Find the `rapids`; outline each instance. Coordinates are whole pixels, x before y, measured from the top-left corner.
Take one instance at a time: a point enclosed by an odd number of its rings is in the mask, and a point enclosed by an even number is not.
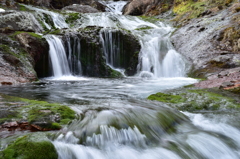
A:
[[[65,104],[75,110],[78,117],[61,130],[53,135],[52,142],[57,150],[59,159],[163,159],[204,159],[240,159],[240,129],[230,122],[238,119],[230,111],[229,114],[220,114],[212,112],[198,113],[181,112],[165,104],[161,104],[157,102],[146,100],[146,97],[157,92],[164,92],[168,90],[177,88],[197,82],[197,80],[185,77],[190,66],[184,58],[174,50],[169,39],[170,34],[174,29],[160,22],[153,23],[147,22],[140,18],[120,15],[120,9],[125,2],[104,3],[105,4],[109,6],[109,13],[103,13],[83,14],[81,18],[72,29],[82,27],[97,25],[103,27],[103,36],[107,36],[106,40],[102,42],[105,52],[107,63],[114,68],[118,69],[114,58],[117,54],[111,54],[114,49],[111,45],[112,40],[111,33],[112,28],[117,29],[122,28],[131,31],[131,33],[138,37],[141,43],[141,50],[139,58],[138,74],[132,77],[125,77],[118,79],[90,78],[82,77],[80,68],[78,76],[74,76],[68,63],[72,61],[66,55],[65,50],[61,41],[57,36],[49,35],[45,36],[50,46],[50,54],[52,61],[54,73],[53,77],[45,78],[38,82],[24,85],[14,86],[4,86],[0,87],[0,91],[10,95],[21,97]],[[78,67],[82,67],[80,61],[78,61]],[[77,44],[75,48],[81,48]]]

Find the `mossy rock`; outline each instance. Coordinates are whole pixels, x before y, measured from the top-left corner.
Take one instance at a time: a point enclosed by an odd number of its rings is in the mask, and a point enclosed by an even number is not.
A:
[[[155,100],[167,103],[180,103],[185,101],[186,99],[179,95],[175,95],[167,94],[159,92],[159,93],[154,94],[149,96],[147,99],[151,100]]]
[[[0,95],[3,99],[2,100],[7,106],[7,103],[13,104],[12,111],[8,113],[10,114],[7,116],[2,116],[1,122],[7,121],[11,119],[18,120],[18,121],[23,120],[25,116],[30,124],[36,124],[40,126],[44,129],[51,129],[55,130],[61,128],[61,125],[65,125],[66,124],[75,118],[75,112],[67,106],[56,103],[50,103],[43,101],[32,100],[16,97],[0,94]],[[55,117],[54,120],[51,118]],[[41,124],[41,123],[45,123],[46,124]]]
[[[167,94],[163,93],[159,93],[151,95],[147,98],[150,100],[154,100],[162,102],[167,104],[182,111],[196,112],[203,111],[238,111],[240,108],[240,104],[237,102],[235,97],[230,97],[226,96],[226,94],[230,94],[226,91],[223,93],[225,94],[217,93],[221,91],[216,91],[213,89],[195,89],[191,87],[187,87],[177,91],[167,93]]]
[[[34,141],[31,139],[31,135],[27,135],[19,138],[15,141],[12,143],[10,143],[8,147],[0,153],[0,157],[3,159],[14,159],[18,158],[25,159],[57,159],[58,157],[56,150],[53,144],[49,141]]]

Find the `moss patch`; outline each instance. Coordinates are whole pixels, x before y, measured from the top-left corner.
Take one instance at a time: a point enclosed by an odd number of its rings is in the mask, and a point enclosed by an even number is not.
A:
[[[234,98],[228,97],[223,94],[217,93],[213,91],[215,90],[205,89],[198,89],[184,88],[183,90],[174,92],[171,92],[167,94],[163,93],[159,93],[151,95],[147,98],[150,100],[155,100],[166,103],[171,106],[176,108],[182,111],[198,112],[199,111],[223,111],[238,110],[240,109],[240,105]]]
[[[162,93],[159,92],[159,93],[154,94],[149,96],[147,99],[151,100],[155,100],[167,103],[180,103],[185,101],[185,98],[181,97],[183,96],[178,95],[174,95]]]
[[[161,20],[154,17],[148,16],[140,16],[141,19],[145,21],[147,21],[153,23],[160,21]]]
[[[28,136],[24,136],[19,138],[14,142],[9,145],[5,150],[4,149],[0,155],[0,157],[3,159],[14,159],[18,158],[25,159],[33,159],[31,158],[38,159],[57,159],[58,157],[56,150],[52,143],[48,141],[33,141],[31,140],[29,134]]]
[[[229,4],[235,2],[232,0],[222,0],[208,1],[202,0],[198,1],[188,0],[175,0],[175,5],[174,3],[173,11],[176,15],[176,16],[173,21],[183,22],[201,16],[201,14],[210,9],[216,10],[220,10],[229,5]]]
[[[40,39],[43,37],[41,35],[31,32],[29,32],[17,31],[10,36],[13,38],[17,35],[22,33],[26,33],[33,37],[37,37],[36,38]]]
[[[58,129],[59,129],[61,124],[67,124],[67,123],[75,118],[75,112],[67,106],[56,103],[50,103],[43,101],[32,100],[16,97],[0,94],[0,95],[6,103],[8,102],[18,104],[19,102],[22,106],[14,108],[14,112],[16,112],[14,116],[11,116],[11,115],[4,119],[8,119],[12,117],[19,119],[19,120],[24,118],[25,116],[30,124],[31,123],[42,120],[46,120],[49,124],[46,124],[45,128]],[[59,116],[59,121],[55,122],[51,121],[48,120],[49,116],[53,116],[55,115]]]
[[[68,24],[72,24],[73,23],[78,19],[79,19],[81,14],[79,13],[69,13],[66,15],[68,15],[66,19],[66,21]]]

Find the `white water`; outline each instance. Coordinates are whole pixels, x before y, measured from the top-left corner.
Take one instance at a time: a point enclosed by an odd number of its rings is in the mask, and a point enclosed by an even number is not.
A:
[[[5,10],[1,8],[0,7],[0,12],[5,12]]]
[[[122,14],[122,8],[125,7],[123,6],[127,4],[127,1],[120,1],[116,3],[114,3],[111,1],[100,1],[100,3],[101,3],[106,6],[107,6],[106,10],[107,12],[111,12],[117,14]]]
[[[67,28],[69,27],[67,23],[65,21],[65,17],[60,14],[50,11],[42,9],[28,5],[23,5],[27,8],[36,12],[34,12],[37,16],[35,17],[40,18],[41,18],[42,23],[43,22],[47,29],[52,29],[52,27],[49,23],[49,20],[53,22],[55,28],[59,28],[59,29],[63,28]],[[47,15],[49,17],[44,17]]]
[[[188,70],[188,66],[185,59],[178,53],[174,49],[169,40],[170,34],[174,29],[160,22],[152,23],[144,21],[137,17],[125,16],[113,13],[95,13],[93,14],[83,14],[80,22],[75,26],[76,28],[80,27],[83,28],[89,26],[98,26],[106,28],[105,31],[109,30],[108,40],[108,44],[104,43],[104,45],[111,45],[109,43],[112,39],[112,43],[118,40],[111,37],[111,28],[118,29],[125,29],[130,31],[139,39],[141,46],[140,56],[139,58],[140,60],[138,68],[138,74],[141,76],[145,76],[147,72],[147,74],[157,78],[162,77],[184,77]],[[117,57],[117,53],[115,49],[109,50],[104,51],[109,53],[107,55],[108,63],[113,66],[112,62],[115,61],[114,57]],[[114,46],[112,46],[108,48],[114,48]],[[115,2],[116,4],[119,2]]]
[[[184,117],[182,113],[163,104],[143,100],[140,98],[145,98],[150,94],[179,87],[196,82],[196,80],[188,78],[183,78],[186,72],[186,68],[185,63],[181,56],[174,49],[168,39],[169,34],[172,30],[172,28],[161,23],[152,24],[139,19],[135,17],[126,17],[109,13],[103,13],[99,14],[84,14],[85,22],[78,25],[82,27],[97,24],[106,28],[109,26],[116,28],[124,28],[130,31],[140,39],[142,48],[140,57],[141,61],[139,68],[139,75],[143,77],[153,76],[158,78],[152,79],[129,78],[119,79],[93,79],[71,76],[71,69],[68,65],[69,60],[63,47],[62,41],[57,36],[47,35],[46,37],[50,45],[50,54],[53,54],[53,64],[57,72],[55,77],[40,86],[30,86],[26,89],[19,88],[23,94],[27,93],[37,97],[42,93],[42,98],[52,101],[70,105],[78,114],[80,119],[72,121],[66,128],[62,129],[58,137],[52,141],[58,153],[60,159],[155,159],[200,159],[204,158],[209,159],[240,159],[240,152],[239,129],[221,121],[220,118],[211,119],[201,114],[183,113],[191,119]],[[168,128],[176,127],[176,132],[168,132]],[[147,26],[153,29],[148,29],[136,30]],[[228,114],[224,114],[224,119],[228,120]],[[182,78],[159,78],[160,77],[180,77]],[[13,91],[19,92],[15,86]],[[62,70],[62,65],[67,67]]]
[[[82,75],[82,67],[80,59],[81,49],[80,39],[76,36],[71,36],[73,40],[71,42],[70,36],[70,35],[66,37],[67,44],[68,58],[67,56],[70,67],[70,70],[72,74],[77,76]]]
[[[58,77],[57,78],[64,76],[70,76],[71,74],[69,66],[67,59],[65,50],[61,40],[57,36],[53,35],[46,35],[45,37],[49,44],[50,49],[49,52],[54,77]]]

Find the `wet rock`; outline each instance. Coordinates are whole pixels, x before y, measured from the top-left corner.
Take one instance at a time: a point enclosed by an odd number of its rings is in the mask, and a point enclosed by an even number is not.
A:
[[[39,77],[45,77],[49,75],[48,58],[48,53],[49,47],[47,41],[39,35],[34,33],[26,32],[20,33],[22,32],[16,32],[10,35],[6,34],[1,34],[2,39],[0,42],[1,49],[0,47],[0,84],[3,85],[14,85],[20,83],[24,83],[34,81]]]
[[[24,83],[36,80],[37,79],[36,74],[30,61],[31,57],[21,46],[18,41],[14,40],[10,38],[5,34],[1,34],[2,39],[0,42],[0,84],[3,85],[12,85],[20,83]]]
[[[123,10],[123,14],[126,15],[151,15],[151,16],[160,14],[161,13],[168,11],[172,6],[174,1],[172,0],[165,2],[167,1],[159,0],[131,0],[124,6]]]
[[[79,29],[78,32],[73,32],[71,31],[64,36],[63,38],[65,42],[66,48],[68,48],[70,42],[72,49],[68,49],[68,54],[72,54],[76,57],[80,56],[81,65],[82,69],[82,75],[86,76],[97,77],[121,77],[121,74],[113,70],[108,66],[106,62],[107,60],[104,51],[103,44],[100,37],[101,35],[102,39],[108,42],[106,38],[108,34],[112,36],[112,44],[114,51],[120,50],[119,55],[119,59],[117,59],[118,63],[112,66],[119,68],[126,69],[125,74],[130,76],[135,74],[136,72],[138,61],[138,54],[140,50],[140,45],[138,41],[134,36],[127,32],[122,30],[118,30],[110,28],[105,31],[102,27],[89,26],[85,28]],[[78,47],[74,43],[79,40],[81,52],[79,55],[75,52],[69,53],[69,50],[78,50],[72,47]]]
[[[26,31],[35,32],[39,32],[43,31],[42,27],[41,26],[32,14],[28,12],[6,11],[8,12],[0,12],[0,32],[2,32],[6,33],[12,31]]]
[[[45,77],[50,75],[49,68],[49,57],[48,53],[49,49],[49,46],[45,38],[37,34],[31,33],[19,33],[21,34],[17,34],[16,37],[20,43],[29,54],[31,57],[31,59],[29,59],[33,66],[35,71],[36,71],[38,77]]]
[[[98,10],[88,5],[84,5],[74,4],[73,5],[64,7],[64,8],[61,9],[64,10],[68,10],[77,12],[82,13],[95,13],[100,12]]]

